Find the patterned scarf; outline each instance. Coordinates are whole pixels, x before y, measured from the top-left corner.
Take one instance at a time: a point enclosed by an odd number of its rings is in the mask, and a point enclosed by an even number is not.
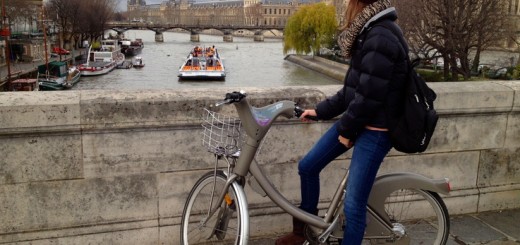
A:
[[[379,0],[363,8],[361,12],[357,14],[352,23],[350,23],[348,27],[344,29],[338,37],[338,43],[341,49],[341,55],[347,58],[351,58],[352,54],[352,47],[354,42],[366,23],[373,17],[377,14],[386,9],[390,7],[390,0]]]

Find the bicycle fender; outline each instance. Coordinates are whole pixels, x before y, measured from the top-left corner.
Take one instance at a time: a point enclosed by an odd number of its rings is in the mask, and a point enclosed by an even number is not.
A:
[[[449,179],[446,178],[442,179],[433,179],[414,173],[392,173],[386,174],[377,177],[372,188],[370,196],[367,204],[378,214],[384,214],[384,206],[385,198],[391,193],[397,190],[410,188],[413,189],[417,189],[439,193],[447,195],[450,191]]]

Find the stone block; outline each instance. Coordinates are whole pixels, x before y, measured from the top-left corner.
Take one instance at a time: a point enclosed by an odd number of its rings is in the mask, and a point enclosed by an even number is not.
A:
[[[453,191],[448,196],[440,195],[445,203],[448,210],[449,215],[451,216],[460,214],[475,213],[479,211],[478,209],[479,197],[477,191]]]
[[[520,112],[513,112],[509,114],[507,125],[506,134],[506,138],[504,147],[509,148],[520,148]]]
[[[78,134],[71,134],[67,135],[25,135],[21,137],[0,137],[0,155],[2,155],[0,162],[0,184],[11,184],[27,182],[54,180],[74,179],[83,177],[82,153],[81,136]]]
[[[194,171],[186,171],[163,173],[159,174],[158,190],[159,200],[159,206],[158,204],[160,221],[161,225],[179,224],[185,203],[191,190],[197,181],[205,174],[211,170],[196,170]]]
[[[124,91],[120,92],[110,91],[86,91],[82,92],[82,102],[81,106],[82,122],[83,128],[90,129],[104,129],[134,127],[166,126],[171,125],[184,125],[189,122],[200,121],[202,113],[202,108],[209,107],[210,101],[201,96],[196,101],[194,98],[197,90],[188,92],[186,91],[164,91],[160,92],[148,91]]]
[[[83,134],[83,149],[85,172],[85,177],[92,177],[126,175],[145,173],[154,173],[194,169],[209,169],[213,167],[214,158],[212,154],[207,152],[202,145],[202,132],[200,127],[189,127],[183,130],[177,130],[170,128],[164,128],[156,130],[121,130],[99,134]]]
[[[517,185],[516,189],[510,188],[512,189],[503,189],[502,191],[498,190],[497,191],[493,190],[484,190],[480,195],[478,206],[478,212],[492,211],[509,209],[513,209],[520,208],[520,189]]]
[[[0,105],[0,113],[3,117],[0,117],[0,135],[7,134],[13,134],[27,132],[63,131],[78,130],[80,123],[80,113],[79,108],[80,96],[80,92],[70,91],[65,92],[55,91],[50,97],[48,93],[3,93]]]
[[[515,112],[516,112],[520,111],[520,81],[514,80],[512,81],[495,81],[491,82],[494,83],[502,85],[507,87],[514,91],[514,99],[512,107],[512,111]]]
[[[62,244],[73,245],[96,244],[127,245],[147,245],[158,244],[159,230],[155,227],[151,228],[144,228],[124,230],[113,230],[101,232],[96,230],[96,233],[75,234],[74,236],[58,235],[40,239],[28,241],[24,241],[13,243],[19,245],[47,245]],[[91,233],[94,229],[90,229]],[[88,228],[83,230],[89,230]]]
[[[520,152],[519,148],[501,148],[503,149],[481,150],[480,163],[478,174],[479,174],[478,183],[478,187],[498,186],[503,185],[520,184]]]
[[[463,114],[490,112],[509,112],[513,104],[514,96],[514,91],[510,88],[500,84],[486,82],[459,82],[437,83],[429,83],[429,86],[436,92],[438,96],[435,102],[435,108],[439,114],[454,114],[465,113]]]
[[[266,164],[274,164],[288,162],[298,162],[312,147],[330,125],[327,123],[315,123],[311,124],[303,123],[293,123],[289,124],[275,124],[266,136],[256,156],[256,159],[261,165]]]
[[[110,178],[41,182],[32,182],[27,184],[5,185],[0,185],[0,234],[23,232],[38,230],[45,230],[101,224],[137,221],[157,218],[158,210],[157,180],[156,175],[144,175],[139,175]]]
[[[160,240],[159,244],[164,245],[175,245],[180,244],[180,225],[170,225],[166,226],[161,226],[159,229],[159,240]]]
[[[499,114],[471,114],[471,116],[465,115],[442,116],[439,120],[429,146],[427,152],[449,152],[486,149],[502,148],[506,137],[506,127],[508,119],[508,115],[504,113]]]

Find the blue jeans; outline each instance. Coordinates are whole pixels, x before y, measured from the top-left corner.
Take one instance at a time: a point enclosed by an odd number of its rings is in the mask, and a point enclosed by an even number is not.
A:
[[[344,209],[346,220],[343,245],[361,244],[366,226],[366,211],[367,201],[375,178],[382,161],[392,147],[387,132],[367,130],[363,130],[355,141],[350,167],[350,171],[346,191],[346,195],[344,203]],[[337,122],[324,134],[308,153],[299,163],[298,169],[301,182],[301,196],[302,200],[300,208],[308,212],[312,213],[316,212],[320,193],[320,184],[319,175],[322,169],[326,166],[333,160],[348,150],[345,146],[340,143],[338,139],[339,135],[336,130]]]

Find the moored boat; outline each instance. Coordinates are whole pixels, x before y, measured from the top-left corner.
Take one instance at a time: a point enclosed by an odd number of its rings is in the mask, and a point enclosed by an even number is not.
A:
[[[133,41],[127,40],[129,39],[125,39],[120,42],[121,44],[122,53],[127,57],[132,56],[138,55],[142,50],[144,47],[144,45],[142,39],[136,39]]]
[[[9,82],[8,85],[7,91],[38,91],[39,89],[37,79],[30,78],[28,79],[17,79]]]
[[[134,66],[133,65],[132,61],[125,60],[122,64],[116,67],[118,69],[130,69]]]
[[[103,40],[101,46],[100,50],[95,50],[91,52],[92,46],[89,50],[89,53],[87,58],[87,62],[79,66],[78,68],[80,71],[82,76],[90,76],[103,75],[108,73],[115,69],[118,66],[122,65],[126,57],[121,53],[121,48],[116,40]]]
[[[145,66],[145,64],[142,58],[143,57],[137,56],[133,59],[132,63],[133,65],[133,67],[137,68],[141,68]]]
[[[207,48],[203,48],[196,46],[190,53],[183,64],[180,68],[178,77],[182,80],[225,80],[226,72],[222,60],[218,51],[214,46]]]
[[[70,67],[69,68],[66,62],[53,61],[45,64],[38,66],[38,72],[37,79],[39,87],[39,90],[60,90],[72,88],[73,86],[79,82],[81,75],[80,71],[74,66]]]

